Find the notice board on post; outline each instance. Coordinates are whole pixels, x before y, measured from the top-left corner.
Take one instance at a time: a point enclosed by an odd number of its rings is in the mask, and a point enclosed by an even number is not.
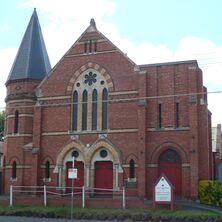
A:
[[[71,179],[76,179],[77,177],[77,169],[75,168],[69,168],[68,171],[68,178]]]
[[[173,186],[164,174],[161,174],[161,175],[158,179],[153,187],[153,208],[156,208],[156,205],[159,204],[170,204],[170,208],[173,209],[173,201],[174,203],[173,196]]]

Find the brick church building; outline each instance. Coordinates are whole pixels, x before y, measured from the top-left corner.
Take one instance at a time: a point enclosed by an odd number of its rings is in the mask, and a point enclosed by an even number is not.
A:
[[[198,193],[198,181],[204,179],[211,179],[213,170],[210,132],[211,126],[210,114],[207,107],[206,89],[203,85],[202,72],[196,60],[151,64],[137,65],[98,30],[92,18],[89,26],[55,66],[51,68],[43,38],[36,10],[34,10],[8,77],[7,82],[5,137],[4,148],[4,191],[8,194],[10,184],[25,186],[49,185],[62,189],[71,186],[71,181],[68,177],[68,170],[72,165],[72,158],[75,157],[75,165],[78,170],[78,179],[74,179],[76,187],[120,189],[124,186],[128,195],[144,198],[152,197],[152,187],[161,173],[165,173],[170,182],[174,185],[174,192],[177,196],[196,198]]]

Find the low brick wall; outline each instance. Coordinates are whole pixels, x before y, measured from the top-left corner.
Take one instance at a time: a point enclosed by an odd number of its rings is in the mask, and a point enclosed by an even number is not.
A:
[[[112,197],[91,197],[93,198],[88,197],[85,201],[85,207],[94,208],[122,208],[122,198]],[[38,196],[32,195],[34,196],[26,195],[15,195],[13,198],[13,205],[35,205],[37,206],[44,205],[44,197],[42,196],[36,195]],[[70,206],[71,204],[71,198],[69,197],[62,197],[48,196],[47,199],[47,205],[50,206]],[[149,208],[150,206],[145,204],[143,201],[138,198],[130,197],[131,198],[126,198],[126,208]],[[82,207],[82,198],[80,197],[76,197],[78,198],[74,198],[74,203],[73,203],[75,207]],[[9,205],[10,203],[10,199],[8,195],[7,197],[1,198],[0,199],[0,205]]]

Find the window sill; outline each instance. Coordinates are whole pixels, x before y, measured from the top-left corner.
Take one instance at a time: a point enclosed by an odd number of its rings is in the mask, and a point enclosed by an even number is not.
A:
[[[47,182],[45,183],[50,182],[51,182],[51,178],[43,178],[43,182]]]
[[[124,186],[128,188],[136,188],[137,186],[137,182],[135,181],[129,181],[128,179],[124,181]],[[136,178],[135,177],[135,179],[136,179]]]
[[[13,182],[17,182],[17,177],[15,178],[10,177],[10,181]]]

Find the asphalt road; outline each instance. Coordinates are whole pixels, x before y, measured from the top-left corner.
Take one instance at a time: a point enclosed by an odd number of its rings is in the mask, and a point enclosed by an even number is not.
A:
[[[68,219],[59,219],[45,218],[41,218],[25,217],[9,216],[0,216],[0,222],[70,222],[74,221],[83,222],[100,222],[102,221],[94,220],[82,220],[72,219],[74,220]],[[114,221],[113,221],[111,222],[116,222]]]
[[[45,218],[41,218],[25,217],[9,216],[0,216],[0,221],[3,222],[41,222],[39,221],[44,222],[42,221],[47,222],[71,222],[71,220],[67,219],[57,219]]]

